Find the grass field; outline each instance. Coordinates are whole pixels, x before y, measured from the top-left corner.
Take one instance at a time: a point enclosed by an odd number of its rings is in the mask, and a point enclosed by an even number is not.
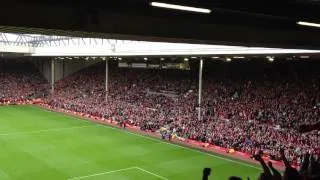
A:
[[[220,180],[227,179],[231,175],[242,176],[245,180],[248,175],[251,179],[256,179],[260,171],[259,167],[239,161],[233,160],[168,143],[161,140],[135,134],[115,128],[110,127],[52,112],[32,106],[0,106],[0,179],[9,180],[75,180],[79,179],[88,180],[104,180],[108,179],[117,180],[200,180],[203,167],[210,167],[214,170],[210,179],[215,180]]]

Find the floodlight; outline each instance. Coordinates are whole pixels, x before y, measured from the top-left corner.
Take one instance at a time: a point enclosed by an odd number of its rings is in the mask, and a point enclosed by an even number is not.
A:
[[[300,21],[297,22],[298,25],[307,26],[316,27],[320,27],[320,24],[308,22]]]
[[[180,5],[172,4],[157,2],[151,2],[151,6],[164,8],[180,10],[184,11],[188,11],[200,13],[207,13],[205,14],[211,13],[211,10],[209,9],[194,7]]]

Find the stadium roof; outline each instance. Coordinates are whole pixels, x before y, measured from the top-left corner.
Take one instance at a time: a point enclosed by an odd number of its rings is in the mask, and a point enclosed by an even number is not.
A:
[[[150,6],[150,0],[133,0],[83,1],[51,0],[45,1],[35,0],[29,3],[19,0],[14,0],[7,3],[2,8],[0,12],[0,32],[61,35],[66,36],[72,36],[93,37],[93,34],[89,36],[83,36],[80,34],[88,33],[103,33],[108,34],[108,38],[134,40],[159,41],[164,41],[184,43],[185,42],[194,43],[247,46],[257,46],[277,48],[292,48],[313,49],[318,50],[320,47],[320,28],[309,26],[302,26],[296,23],[302,21],[314,23],[319,23],[320,2],[317,0],[263,1],[241,0],[243,1],[227,0],[199,0],[195,1],[185,0],[159,0],[159,2],[164,2],[181,5],[204,8],[212,10],[210,14],[201,14],[183,11],[161,8]],[[45,33],[39,33],[40,29]]]
[[[148,56],[165,55],[231,55],[264,54],[307,54],[320,53],[320,50],[294,49],[269,48],[259,47],[234,46],[218,45],[197,44],[177,43],[152,42],[144,41],[123,40],[99,38],[70,37],[66,36],[43,35],[39,34],[6,33],[0,33],[0,52],[23,53],[32,56],[143,56],[150,55]]]

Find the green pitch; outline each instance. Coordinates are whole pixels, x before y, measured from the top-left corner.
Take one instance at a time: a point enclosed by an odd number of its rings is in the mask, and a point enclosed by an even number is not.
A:
[[[251,179],[256,179],[260,171],[257,166],[244,163],[240,161],[232,160],[219,156],[213,155],[171,144],[164,141],[135,134],[122,130],[67,116],[62,114],[51,112],[32,106],[0,106],[0,180],[76,180],[80,179],[87,180],[163,180],[167,179],[172,180],[200,180],[202,175],[202,169],[205,167],[210,167],[214,170],[210,179],[215,180],[220,180],[227,179],[232,175],[240,176],[246,179],[248,175]]]

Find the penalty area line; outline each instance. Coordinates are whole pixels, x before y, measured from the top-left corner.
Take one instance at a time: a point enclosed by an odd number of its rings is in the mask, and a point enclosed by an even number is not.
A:
[[[157,174],[151,172],[139,167],[128,167],[130,168],[126,168],[115,170],[109,171],[98,173],[88,175],[84,176],[81,176],[73,178],[69,178],[68,180],[75,180],[84,179],[97,176],[100,176],[113,173],[125,171],[135,169],[139,170],[145,173],[150,174],[163,180],[168,180],[168,179],[161,176]]]
[[[161,176],[157,174],[151,172],[139,167],[134,167],[137,169],[146,173],[150,174],[163,180],[168,180],[168,179]]]
[[[69,178],[68,180],[74,180],[83,179],[91,177],[105,175],[105,174],[109,174],[117,172],[125,171],[127,170],[136,169],[136,167],[128,167],[130,168],[126,168],[110,171],[100,173],[92,174],[90,175],[77,177],[73,178]]]

